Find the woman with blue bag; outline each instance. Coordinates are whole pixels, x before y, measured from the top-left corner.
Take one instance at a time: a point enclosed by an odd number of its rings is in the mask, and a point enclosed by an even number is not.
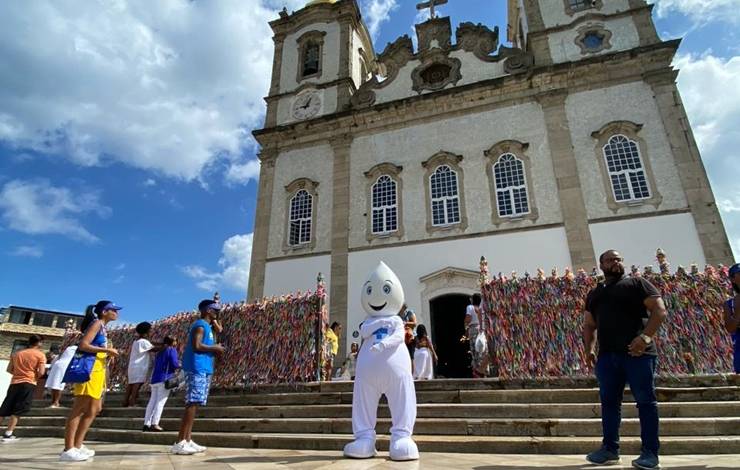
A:
[[[82,333],[77,352],[67,368],[63,381],[73,384],[74,404],[66,422],[64,450],[60,456],[60,461],[84,461],[93,456],[94,452],[84,446],[84,439],[93,421],[102,409],[101,399],[105,388],[106,378],[106,362],[108,357],[116,357],[120,354],[116,349],[109,347],[106,335],[106,324],[118,318],[118,312],[122,308],[107,300],[101,300],[97,304],[88,306],[79,329]]]

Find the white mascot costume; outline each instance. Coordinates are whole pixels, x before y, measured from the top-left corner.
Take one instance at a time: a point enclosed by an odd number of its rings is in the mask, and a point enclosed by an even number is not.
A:
[[[387,265],[381,261],[362,288],[362,305],[368,315],[361,325],[360,332],[364,341],[358,356],[353,393],[352,421],[355,440],[344,447],[344,455],[353,458],[369,458],[375,456],[376,426],[378,405],[381,395],[386,395],[392,418],[391,437],[389,452],[391,460],[415,460],[419,458],[418,448],[411,438],[416,417],[416,398],[409,353],[404,341],[404,324],[398,313],[404,303],[404,293],[400,281]]]

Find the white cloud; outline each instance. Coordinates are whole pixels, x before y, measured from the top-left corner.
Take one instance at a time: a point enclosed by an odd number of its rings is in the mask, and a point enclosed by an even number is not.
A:
[[[111,282],[114,284],[122,284],[125,279],[125,275],[119,275]]]
[[[22,245],[17,247],[9,253],[11,256],[26,257],[37,258],[41,258],[44,253],[42,248],[34,245]]]
[[[34,180],[13,180],[5,184],[0,192],[0,208],[4,222],[9,228],[28,234],[60,234],[75,239],[91,243],[99,241],[98,237],[89,232],[82,224],[78,217],[88,214],[94,214],[102,218],[109,217],[111,209],[101,204],[99,192],[85,188],[77,194],[68,188],[52,186],[46,179],[36,179]]]
[[[181,268],[184,274],[196,281],[196,286],[204,290],[212,292],[221,288],[227,288],[239,291],[246,292],[249,275],[253,238],[253,233],[242,235],[234,235],[225,241],[222,248],[222,255],[218,262],[221,271],[213,272],[199,265],[191,265]]]
[[[156,186],[157,182],[153,178],[149,178],[145,180],[143,184],[144,186],[151,187]]]
[[[124,270],[126,268],[126,264],[124,263],[119,263],[114,269],[118,271]]]
[[[258,180],[260,172],[260,163],[258,159],[253,159],[244,164],[239,164],[235,163],[231,165],[226,174],[226,179],[227,183],[246,183],[250,180]]]
[[[260,124],[271,73],[273,45],[269,21],[277,18],[277,11],[285,1],[229,0],[195,2],[186,0],[92,2],[73,0],[62,3],[41,0],[32,2],[0,2],[0,55],[5,73],[0,76],[0,139],[18,152],[31,151],[59,158],[68,158],[80,165],[100,165],[112,160],[188,181],[200,177],[203,170],[220,160],[230,163],[241,158],[243,149],[251,140],[248,130]],[[296,8],[304,2],[287,2]]]
[[[398,7],[397,0],[368,0],[364,3],[365,7],[365,14],[367,19],[366,24],[373,39],[377,38],[381,25],[390,19],[390,13]]]
[[[726,213],[740,212],[740,195],[736,195],[733,199],[722,199],[717,201],[717,204],[721,212]]]
[[[688,54],[678,56],[674,65],[679,69],[678,84],[684,104],[712,184],[712,188],[726,228],[737,254],[740,255],[740,194],[737,189],[740,157],[740,55],[727,59],[717,57],[708,52],[700,56]]]
[[[659,17],[665,17],[671,12],[678,12],[699,23],[707,23],[712,21],[721,20],[732,22],[736,22],[740,21],[740,11],[737,0],[649,0],[649,3],[656,3],[656,12]]]

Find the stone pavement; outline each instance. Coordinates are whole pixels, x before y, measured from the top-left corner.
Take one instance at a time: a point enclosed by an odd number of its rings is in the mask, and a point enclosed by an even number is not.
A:
[[[312,470],[327,467],[331,470],[409,470],[413,469],[434,470],[458,470],[462,469],[485,470],[570,469],[630,468],[629,463],[633,456],[623,456],[623,466],[598,467],[586,465],[582,456],[461,454],[437,453],[423,453],[420,462],[393,462],[388,460],[387,453],[381,453],[376,459],[362,460],[349,460],[342,457],[339,451],[300,451],[257,449],[209,448],[206,454],[195,456],[177,456],[169,454],[167,446],[151,445],[90,442],[89,447],[97,452],[96,456],[88,462],[78,463],[60,463],[57,457],[63,446],[62,440],[57,438],[26,438],[14,443],[0,444],[0,468],[7,469],[126,469],[151,469],[162,470],[173,469],[216,470],[247,469],[253,470],[286,469]],[[740,469],[740,455],[685,455],[681,456],[667,456],[662,459],[663,468],[687,470],[692,469]]]

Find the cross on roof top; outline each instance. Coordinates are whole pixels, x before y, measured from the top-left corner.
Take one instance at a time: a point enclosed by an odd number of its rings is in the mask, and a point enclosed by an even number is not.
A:
[[[418,10],[422,10],[428,8],[430,9],[430,18],[435,18],[436,16],[435,11],[435,7],[441,5],[448,3],[448,0],[428,0],[428,1],[417,4],[416,7]]]

